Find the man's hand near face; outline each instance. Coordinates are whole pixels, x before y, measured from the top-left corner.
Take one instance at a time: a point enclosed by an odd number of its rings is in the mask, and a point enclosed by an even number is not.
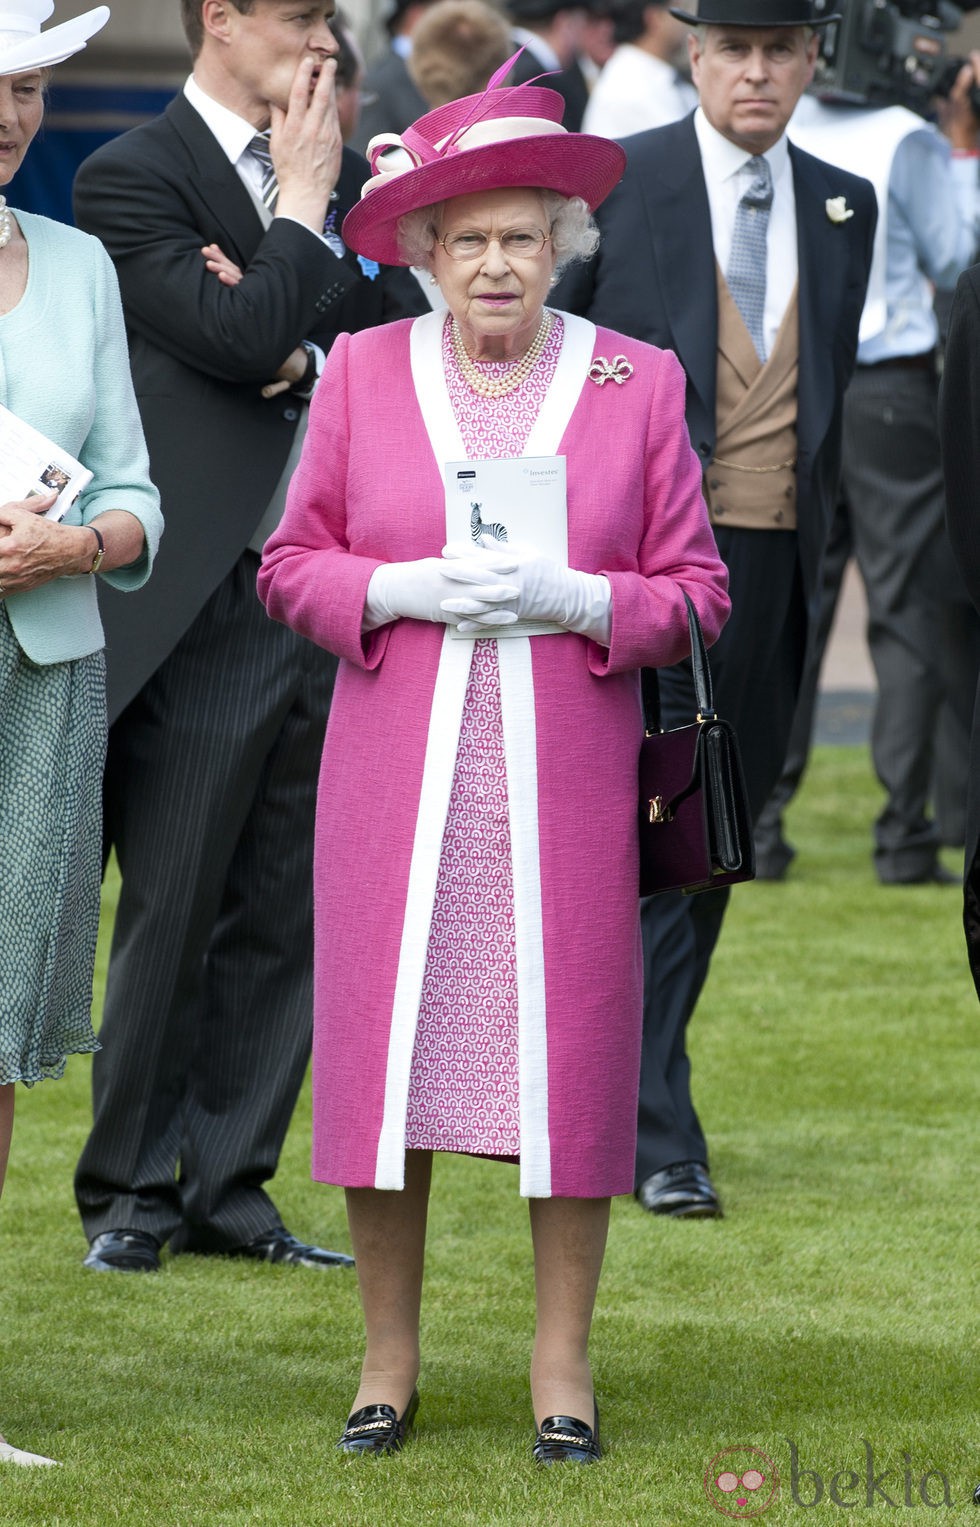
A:
[[[980,134],[980,123],[971,103],[971,95],[980,85],[980,51],[972,50],[959,72],[947,99],[939,103],[938,122],[943,133],[950,141],[954,149],[963,152],[971,152],[977,148]]]
[[[276,215],[291,217],[319,233],[323,230],[329,199],[340,173],[342,138],[338,117],[335,90],[336,61],[332,58],[322,61],[307,53],[297,67],[286,109],[272,105],[270,150],[279,185]]]

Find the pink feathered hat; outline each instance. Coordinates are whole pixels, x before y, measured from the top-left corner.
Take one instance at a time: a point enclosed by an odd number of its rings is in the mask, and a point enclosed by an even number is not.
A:
[[[533,84],[505,87],[498,85],[514,65],[513,57],[499,70],[482,93],[458,99],[426,114],[399,136],[388,134],[373,138],[367,147],[373,174],[362,190],[361,202],[345,217],[342,232],[345,243],[360,255],[394,266],[408,263],[398,248],[397,224],[406,213],[470,192],[515,187],[533,187],[582,198],[593,211],[621,179],[626,161],[624,150],[612,141],[592,135],[568,132],[560,123],[565,102],[557,92]]]

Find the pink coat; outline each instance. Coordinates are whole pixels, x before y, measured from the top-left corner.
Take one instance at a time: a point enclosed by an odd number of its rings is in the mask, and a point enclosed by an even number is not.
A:
[[[637,755],[642,732],[637,669],[677,662],[689,649],[683,591],[690,593],[711,642],[727,617],[726,570],[718,556],[701,495],[701,471],[684,426],[684,374],[673,355],[570,318],[554,386],[567,390],[566,427],[547,452],[567,457],[569,564],[608,577],[612,591],[612,634],[608,649],[572,633],[500,641],[518,929],[522,1193],[532,1196],[602,1196],[632,1191],[642,1004],[637,887]],[[338,339],[312,404],[308,435],[282,524],[265,549],[258,590],[270,614],[341,657],[320,776],[315,873],[314,1177],[347,1186],[402,1187],[407,1080],[469,644],[449,639],[442,625],[403,620],[361,636],[366,587],[378,563],[438,555],[446,538],[442,461],[466,454],[433,435],[432,402],[444,387],[435,337],[441,314]],[[586,379],[592,356],[627,357],[635,371],[623,385]]]

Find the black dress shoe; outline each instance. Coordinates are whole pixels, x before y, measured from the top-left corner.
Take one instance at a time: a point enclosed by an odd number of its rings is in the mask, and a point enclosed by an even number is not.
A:
[[[159,1243],[153,1236],[139,1230],[122,1228],[99,1234],[91,1242],[89,1251],[83,1260],[84,1266],[97,1271],[152,1272],[160,1270]]]
[[[362,1407],[349,1416],[345,1429],[337,1444],[337,1449],[346,1453],[379,1455],[399,1452],[411,1430],[419,1404],[419,1394],[415,1389],[402,1417],[398,1418],[393,1407],[383,1403]]]
[[[755,844],[755,857],[756,879],[771,882],[779,882],[785,879],[788,870],[796,855],[796,850],[781,837],[777,837],[772,842],[760,840],[757,836]]]
[[[962,877],[952,872],[941,863],[937,861],[924,870],[903,878],[880,877],[880,884],[888,886],[936,885],[945,886],[958,886],[962,884]]]
[[[570,1416],[560,1415],[550,1416],[543,1421],[533,1445],[532,1453],[536,1462],[543,1466],[566,1462],[592,1464],[601,1458],[598,1411],[596,1406],[593,1427]]]
[[[354,1259],[348,1255],[301,1242],[284,1228],[280,1226],[257,1237],[245,1245],[228,1250],[224,1255],[316,1268],[354,1267]]]
[[[700,1162],[682,1162],[670,1166],[647,1177],[636,1190],[635,1196],[641,1205],[651,1213],[681,1218],[723,1218],[720,1200],[705,1167]]]

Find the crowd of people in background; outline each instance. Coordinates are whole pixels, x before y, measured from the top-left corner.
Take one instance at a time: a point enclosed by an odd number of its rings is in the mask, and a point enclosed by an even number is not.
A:
[[[974,508],[980,333],[976,277],[960,282],[949,343],[956,390],[938,408],[943,338],[938,310],[980,248],[980,52],[968,55],[944,99],[925,109],[816,102],[810,93],[827,16],[809,0],[508,0],[389,0],[382,38],[366,36],[328,0],[180,0],[192,73],[164,113],[99,148],[77,173],[74,230],[0,205],[0,336],[6,407],[78,460],[90,477],[59,520],[52,491],[0,506],[0,1186],[9,1152],[15,1085],[61,1075],[69,1054],[93,1052],[93,1118],[73,1183],[92,1272],[156,1274],[165,1254],[252,1259],[341,1274],[355,1259],[290,1232],[268,1191],[313,1048],[315,1177],[344,1187],[365,1320],[367,1353],[340,1450],[397,1453],[418,1409],[419,1315],[432,1152],[446,1149],[518,1163],[533,1230],[538,1323],[531,1373],[536,1462],[594,1464],[602,1454],[587,1350],[612,1195],[631,1191],[649,1214],[700,1220],[724,1213],[693,1091],[686,1037],[722,933],[728,891],[635,897],[638,669],[657,666],[666,727],[694,719],[684,593],[697,604],[710,642],[717,709],[737,727],[763,878],[782,879],[795,861],[782,816],[805,771],[823,656],[848,560],[862,574],[877,692],[870,757],[886,798],[873,829],[873,867],[882,886],[958,884],[939,849],[967,849],[966,920],[975,974],[980,971],[980,878],[970,730],[980,665]],[[11,180],[41,123],[49,71],[107,24],[106,7],[44,31],[52,0],[0,2],[0,185]],[[447,546],[445,469],[532,456],[562,462],[564,542],[544,550],[492,518]],[[90,1019],[100,869],[114,851],[121,884],[98,1038]],[[75,287],[42,373],[30,358],[46,282]],[[0,1439],[0,1463],[51,1464]],[[561,825],[579,796],[577,839]]]

